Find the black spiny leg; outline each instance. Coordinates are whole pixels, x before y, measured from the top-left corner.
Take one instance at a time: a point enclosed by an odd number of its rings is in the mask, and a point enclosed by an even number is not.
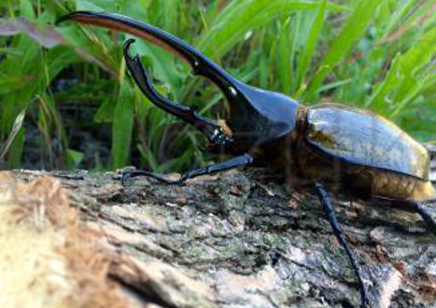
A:
[[[431,232],[435,235],[436,235],[436,223],[435,221],[428,211],[420,204],[412,201],[411,203],[414,209],[423,219],[429,228]]]
[[[181,179],[174,181],[168,180],[162,177],[148,171],[144,170],[137,170],[123,173],[122,178],[122,183],[124,183],[127,179],[139,176],[144,176],[151,177],[167,184],[173,184],[182,185],[188,180],[201,175],[211,174],[214,173],[239,167],[251,164],[254,158],[249,154],[247,153],[240,156],[235,157],[231,159],[217,164],[194,170],[188,172],[182,175]]]
[[[415,201],[407,200],[401,200],[382,197],[376,196],[378,197],[374,197],[374,201],[378,202],[382,202],[382,204],[387,204],[396,208],[407,210],[412,210],[420,215],[426,224],[429,230],[436,236],[436,222],[432,216],[426,208],[421,204]],[[436,201],[434,200],[427,200],[430,201]]]
[[[367,307],[368,299],[366,288],[361,275],[361,269],[357,262],[353,252],[352,251],[344,234],[339,226],[336,215],[334,211],[333,206],[328,196],[327,192],[321,183],[315,183],[316,192],[323,206],[334,233],[338,240],[345,250],[349,258],[354,271],[358,279],[360,287],[361,299],[361,308]]]

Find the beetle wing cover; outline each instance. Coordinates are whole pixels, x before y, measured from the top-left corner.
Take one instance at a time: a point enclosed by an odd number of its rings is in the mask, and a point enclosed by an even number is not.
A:
[[[352,107],[335,104],[320,104],[310,108],[307,114],[308,129],[307,134],[307,141],[329,155],[342,159],[348,162],[360,165],[394,171],[416,177],[424,180],[428,180],[430,160],[426,149],[393,123],[371,112]]]

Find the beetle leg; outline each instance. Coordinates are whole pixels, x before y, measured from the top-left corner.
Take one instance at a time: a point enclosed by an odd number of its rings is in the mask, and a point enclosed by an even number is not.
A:
[[[203,117],[196,112],[194,108],[190,108],[170,101],[165,97],[159,94],[157,90],[153,87],[150,76],[147,73],[137,55],[132,58],[129,54],[129,46],[136,40],[130,39],[124,44],[124,55],[126,62],[128,68],[137,85],[153,104],[167,112],[183,120],[188,123],[193,125],[207,136],[210,141],[215,145],[221,145],[225,146],[231,143],[231,137],[225,134],[225,133],[221,126],[213,120]]]
[[[426,208],[421,204],[415,201],[394,199],[385,197],[376,196],[372,198],[374,202],[378,202],[389,205],[389,206],[394,207],[411,212],[419,214],[426,224],[431,232],[436,236],[436,221]],[[428,200],[431,201],[433,200]]]
[[[202,168],[193,170],[183,174],[179,180],[172,181],[148,171],[142,170],[128,171],[122,174],[122,181],[123,185],[127,179],[139,176],[145,176],[150,177],[167,184],[173,184],[182,185],[188,180],[202,175],[211,174],[218,172],[236,168],[248,165],[253,162],[253,158],[250,154],[246,153],[241,155],[220,163],[212,165]]]
[[[436,223],[432,216],[431,215],[422,205],[417,202],[415,202],[411,201],[411,205],[412,205],[414,210],[419,214],[428,226],[431,232],[436,235]]]
[[[343,232],[340,227],[332,204],[327,192],[322,184],[315,182],[315,189],[319,199],[323,206],[327,216],[329,222],[333,230],[333,232],[343,248],[344,248],[349,258],[354,271],[358,279],[360,287],[361,301],[361,307],[367,307],[368,299],[367,291],[361,275],[361,269],[352,250],[349,245],[347,240]]]

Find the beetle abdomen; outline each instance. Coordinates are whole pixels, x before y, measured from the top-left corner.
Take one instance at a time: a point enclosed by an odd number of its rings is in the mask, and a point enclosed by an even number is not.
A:
[[[424,181],[411,176],[406,175],[387,170],[376,169],[367,167],[359,168],[349,166],[347,171],[348,175],[348,185],[351,184],[353,189],[357,190],[362,188],[368,190],[371,196],[387,197],[391,199],[408,200],[412,200],[418,202],[433,199],[435,196],[435,192],[433,186],[430,181]]]
[[[421,201],[429,200],[435,198],[435,192],[433,186],[430,181],[425,181],[416,177],[401,173],[389,170],[360,165],[348,162],[331,155],[327,155],[302,138],[297,143],[295,150],[295,161],[298,173],[298,178],[292,177],[289,180],[298,185],[309,185],[315,181],[321,182],[327,186],[330,191],[346,191],[362,198],[381,197],[385,197],[391,199]]]
[[[327,154],[353,164],[392,171],[415,177],[425,181],[428,180],[430,158],[426,149],[391,122],[370,112],[353,107],[331,104],[321,104],[308,108],[306,140],[311,144]]]

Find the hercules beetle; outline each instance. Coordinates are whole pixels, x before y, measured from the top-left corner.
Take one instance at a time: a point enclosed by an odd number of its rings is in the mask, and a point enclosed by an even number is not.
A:
[[[339,225],[327,190],[342,190],[363,198],[386,202],[406,210],[417,212],[427,224],[432,232],[436,234],[436,223],[428,212],[418,202],[434,199],[435,191],[429,179],[429,155],[426,149],[391,122],[368,111],[337,104],[319,104],[307,107],[282,94],[263,90],[245,84],[237,80],[190,45],[174,36],[150,25],[116,14],[85,12],[75,12],[60,18],[58,22],[69,20],[104,27],[129,33],[154,43],[174,53],[190,64],[194,74],[206,77],[216,84],[223,93],[230,105],[230,117],[227,122],[211,120],[196,113],[194,109],[171,102],[156,91],[138,56],[132,58],[129,54],[129,47],[135,40],[129,39],[124,46],[124,54],[128,69],[142,91],[156,106],[194,126],[206,136],[212,145],[223,149],[236,157],[220,163],[186,173],[178,181],[171,181],[147,171],[141,170],[124,173],[123,179],[139,176],[148,176],[169,184],[183,184],[186,180],[202,175],[248,165],[257,160],[264,161],[274,170],[283,171],[285,179],[292,182],[295,187],[312,187],[320,199],[336,237],[345,250],[359,281],[362,307],[368,304],[368,294],[362,279],[361,269]]]

